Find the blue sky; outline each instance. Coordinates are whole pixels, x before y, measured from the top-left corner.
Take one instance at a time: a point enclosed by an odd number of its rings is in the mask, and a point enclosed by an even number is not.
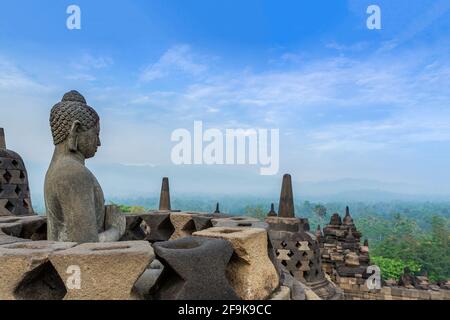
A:
[[[280,128],[280,173],[291,172],[295,181],[329,181],[344,179],[374,180],[398,187],[390,191],[429,194],[450,194],[450,38],[450,2],[445,0],[333,1],[229,1],[196,0],[184,1],[18,1],[0,4],[0,125],[6,129],[8,147],[21,153],[29,168],[33,192],[41,193],[43,178],[53,149],[48,123],[49,110],[67,90],[78,89],[100,113],[102,121],[102,147],[88,165],[96,170],[108,195],[152,191],[144,175],[131,169],[146,167],[162,176],[172,174],[189,176],[190,167],[174,168],[170,161],[170,133],[177,128],[192,128],[194,120],[202,120],[207,128]],[[216,181],[244,168],[205,168],[194,171],[202,178],[202,185],[193,190],[223,191]],[[66,29],[66,9],[71,3],[81,7],[82,30]],[[372,4],[378,4],[382,11],[382,30],[368,30],[366,8]],[[253,176],[256,170],[245,168],[248,193],[272,179]],[[179,190],[190,189],[187,181]],[[156,191],[160,181],[154,181]]]

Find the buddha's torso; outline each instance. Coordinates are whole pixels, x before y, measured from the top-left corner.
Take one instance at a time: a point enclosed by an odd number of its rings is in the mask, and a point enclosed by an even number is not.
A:
[[[105,217],[104,208],[104,195],[101,187],[97,180],[90,170],[81,163],[75,160],[67,158],[53,160],[46,175],[45,182],[45,203],[48,220],[48,240],[59,241],[90,242],[98,242],[98,233],[104,232],[104,221]],[[83,195],[94,200],[88,204],[85,202],[79,204],[82,209],[90,215],[95,215],[95,217],[89,216],[91,222],[96,221],[96,226],[97,234],[85,232],[86,222],[81,218],[75,216],[71,209],[78,199],[73,197],[79,197],[79,192],[83,192]],[[73,185],[76,191],[72,192],[67,192],[68,186]],[[60,187],[63,182],[65,189]],[[68,232],[69,227],[74,231]],[[67,235],[72,233],[72,237]]]

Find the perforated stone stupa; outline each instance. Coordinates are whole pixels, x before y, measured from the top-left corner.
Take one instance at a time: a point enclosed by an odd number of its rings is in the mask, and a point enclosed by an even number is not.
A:
[[[3,128],[0,128],[0,216],[21,216],[32,215],[34,214],[31,202],[27,172],[23,160],[16,152],[6,149],[6,142]]]

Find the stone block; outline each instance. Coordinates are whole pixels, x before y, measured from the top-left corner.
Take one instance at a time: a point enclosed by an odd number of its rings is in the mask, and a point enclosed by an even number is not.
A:
[[[230,284],[226,277],[226,269],[231,257],[233,253],[233,249],[230,243],[222,239],[217,239],[194,237],[186,237],[175,240],[154,243],[155,252],[158,258],[164,265],[164,270],[157,282],[150,292],[150,296],[154,299],[171,300],[232,300],[239,298]]]
[[[195,232],[193,236],[217,238],[225,239],[231,243],[235,253],[228,266],[227,271],[227,276],[239,297],[244,300],[255,300],[266,299],[279,284],[279,277],[274,265],[270,260],[268,254],[268,241],[267,232],[263,229],[239,227],[241,228],[230,228],[214,227],[203,231]]]
[[[198,214],[187,212],[179,212],[175,213],[173,211],[170,215],[170,220],[174,228],[174,231],[169,240],[175,240],[184,237],[190,236],[196,231],[195,224],[192,217]]]
[[[268,224],[259,220],[255,218],[244,216],[240,216],[242,217],[233,217],[225,218],[213,219],[211,220],[213,227],[248,227],[257,228],[268,229]]]
[[[298,283],[302,288],[304,291],[306,300],[322,300],[319,296],[319,295],[314,292],[310,287],[299,281],[298,282]]]
[[[364,283],[360,284],[361,283],[357,283],[359,284],[359,290],[362,292],[369,292],[371,291],[368,287],[366,282],[364,280]]]
[[[360,266],[359,259],[358,255],[352,252],[349,252],[345,257],[345,265],[350,266]]]
[[[2,232],[0,232],[0,246],[3,245],[19,242],[27,242],[28,240],[16,237],[10,236]]]
[[[269,300],[291,300],[291,291],[289,287],[281,286],[270,296]]]
[[[192,217],[193,219],[196,231],[199,231],[213,227],[212,219],[218,219],[231,218],[232,216],[226,214],[216,213],[210,213],[212,214],[206,213],[197,213],[199,214]]]
[[[391,293],[392,292],[390,287],[387,287],[385,286],[381,288],[381,293],[382,293],[386,295],[390,295]]]
[[[80,286],[66,286],[67,292],[65,299],[70,300],[118,300],[133,299],[132,290],[133,286],[148,266],[154,257],[154,252],[150,245],[147,241],[130,241],[128,242],[92,243],[82,244],[67,250],[55,252],[49,257],[52,263],[65,284],[70,283],[71,274],[66,273],[69,267],[74,267],[79,268],[80,282]]]
[[[7,234],[25,239],[30,239],[34,241],[41,240],[46,240],[47,234],[46,216],[31,215],[29,216],[18,216],[0,217],[0,229],[7,233]]]
[[[9,174],[10,174],[9,183],[11,184],[18,185],[25,184],[27,183],[26,178],[22,173],[24,171],[20,170],[8,170]]]
[[[10,199],[0,199],[0,216],[20,216],[33,214],[33,211],[31,205],[31,200],[28,198],[24,198],[20,197],[15,199],[8,198]]]
[[[141,216],[144,221],[148,227],[148,233],[145,239],[151,242],[164,241],[169,240],[175,230],[170,219],[170,213],[166,212],[151,212]]]
[[[146,232],[148,227],[139,214],[125,214],[126,223],[125,234],[121,237],[120,241],[133,241],[144,240],[148,234]]]
[[[116,234],[113,236],[109,236],[105,238],[100,237],[100,242],[104,242],[115,241],[114,239],[118,240],[124,236],[126,229],[126,218],[124,213],[120,212],[118,206],[114,205],[106,205],[104,210],[105,214],[104,226],[105,230],[112,230],[109,232],[113,232]]]
[[[331,253],[330,256],[331,260],[334,261],[344,261],[344,256],[342,254],[336,253]]]
[[[39,216],[28,216],[20,217],[22,226],[21,238],[30,239],[34,241],[43,240],[47,240],[47,220],[45,216]]]
[[[364,254],[370,253],[369,252],[369,247],[367,246],[361,246],[360,248],[360,252]]]
[[[202,214],[200,215],[193,216],[193,219],[196,232],[197,231],[199,231],[210,228],[213,226],[211,221],[214,217],[215,216],[211,215]]]
[[[294,279],[293,286],[291,290],[291,299],[294,300],[306,300],[306,294],[304,288],[300,283],[299,281]]]
[[[159,269],[149,268],[144,271],[144,272],[139,278],[134,285],[133,289],[133,293],[141,300],[150,300],[151,298],[150,292],[153,287],[157,282],[163,271],[163,268]]]
[[[422,300],[428,300],[430,299],[430,295],[429,292],[424,290],[420,290],[419,293],[419,299]]]
[[[412,289],[404,289],[402,295],[405,297],[415,297],[413,296],[417,293],[418,296],[418,292],[416,290]]]
[[[441,290],[442,295],[444,300],[450,300],[450,290]]]
[[[301,226],[301,222],[299,218],[295,218],[273,217],[268,217],[264,220],[269,226],[270,230],[275,231],[277,231],[298,232],[300,230]]]
[[[18,193],[16,192],[16,188],[19,186],[12,184],[2,184],[1,190],[0,193],[1,197],[7,199],[17,199],[18,197]]]
[[[433,300],[444,300],[444,295],[440,294],[442,293],[440,292],[429,291],[430,299]]]
[[[22,224],[19,217],[11,216],[9,217],[1,217],[0,226],[0,231],[8,235],[16,237],[20,237],[22,229]]]
[[[0,246],[0,271],[0,300],[25,300],[30,299],[34,300],[38,299],[47,300],[61,299],[65,296],[66,292],[64,284],[51,263],[49,261],[49,256],[53,253],[73,247],[77,243],[65,243],[46,241],[37,241],[33,242],[19,242]]]
[[[391,294],[394,296],[403,296],[405,289],[404,289],[397,287],[392,287],[391,290]]]

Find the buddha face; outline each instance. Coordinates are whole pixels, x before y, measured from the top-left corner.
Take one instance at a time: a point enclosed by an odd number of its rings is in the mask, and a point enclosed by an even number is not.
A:
[[[98,122],[97,125],[90,129],[86,131],[79,132],[77,141],[78,143],[78,151],[83,154],[86,159],[94,157],[96,153],[98,148],[101,144],[99,135],[100,131],[100,126]]]

